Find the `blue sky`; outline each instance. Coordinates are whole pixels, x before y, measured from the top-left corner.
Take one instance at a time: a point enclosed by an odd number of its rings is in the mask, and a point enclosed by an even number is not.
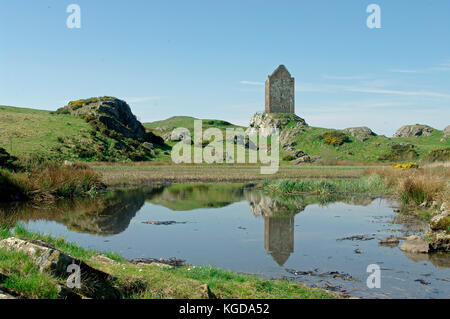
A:
[[[18,0],[12,1],[0,0],[0,104],[55,110],[71,100],[95,96],[112,95],[126,100],[141,121],[153,121],[176,115],[189,115],[202,118],[216,118],[246,125],[253,114],[264,109],[264,80],[280,64],[285,64],[296,80],[296,113],[313,126],[340,128],[365,125],[380,134],[392,135],[403,124],[425,123],[442,130],[450,121],[450,0],[404,0],[293,1],[231,0],[224,1],[74,0]],[[373,2],[381,7],[381,29],[368,29],[366,7]],[[73,3],[81,6],[81,29],[68,29],[66,7]]]

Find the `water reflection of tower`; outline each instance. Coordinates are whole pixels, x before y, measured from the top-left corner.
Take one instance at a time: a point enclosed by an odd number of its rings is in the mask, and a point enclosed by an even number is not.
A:
[[[286,217],[273,217],[265,216],[264,235],[264,245],[266,250],[279,265],[282,266],[284,265],[294,250],[294,216]]]

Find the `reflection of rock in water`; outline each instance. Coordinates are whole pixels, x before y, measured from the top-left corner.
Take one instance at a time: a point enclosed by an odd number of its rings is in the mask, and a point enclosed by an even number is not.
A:
[[[286,199],[276,199],[269,196],[260,191],[245,190],[244,193],[245,197],[248,201],[251,212],[256,216],[267,216],[294,215],[304,210],[307,205],[303,205],[303,202],[295,201],[293,197],[292,200]]]
[[[145,196],[146,194],[140,191],[135,191],[133,192],[126,192],[126,196],[118,196],[114,201],[109,203],[104,209],[97,211],[87,212],[78,218],[63,219],[63,223],[71,230],[84,233],[96,234],[106,236],[121,233],[127,229],[132,219],[145,203]]]
[[[1,208],[10,213],[6,216],[0,216],[0,224],[14,225],[18,221],[29,222],[27,221],[42,220],[55,221],[66,225],[68,229],[79,232],[102,235],[111,235],[120,233],[127,229],[131,220],[139,209],[143,206],[146,197],[151,192],[142,190],[132,190],[128,191],[120,191],[93,199],[89,198],[73,201],[61,201],[53,204],[48,207],[35,206],[33,203],[28,203],[6,207]]]
[[[266,216],[264,226],[264,245],[266,250],[280,266],[284,265],[294,250],[294,217],[270,217]]]
[[[414,262],[427,261],[431,262],[435,267],[440,268],[450,268],[450,256],[449,254],[444,252],[428,253],[429,254],[423,253],[411,253],[403,252],[406,257]]]

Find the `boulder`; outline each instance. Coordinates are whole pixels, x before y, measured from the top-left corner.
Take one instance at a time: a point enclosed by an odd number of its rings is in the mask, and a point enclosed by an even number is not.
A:
[[[435,251],[444,251],[449,252],[450,250],[450,233],[444,230],[440,230],[436,231],[431,230],[426,233],[427,238],[431,239],[430,240],[430,248]]]
[[[298,158],[294,161],[294,164],[297,165],[305,163],[309,163],[311,162],[311,158],[307,155],[303,155],[305,156],[302,156]]]
[[[76,116],[82,117],[86,119],[96,119],[105,125],[108,129],[119,133],[128,138],[146,140],[146,131],[142,123],[138,121],[136,117],[132,112],[130,106],[125,101],[112,97],[99,97],[97,98],[92,98],[75,101],[71,101],[68,105],[58,110],[57,113],[67,113]]]
[[[450,211],[447,210],[443,211],[439,214],[431,218],[430,226],[432,230],[444,230],[449,229],[450,225]]]
[[[450,125],[448,125],[448,126],[444,128],[443,133],[443,138],[447,138],[450,137]]]
[[[433,133],[434,129],[431,127],[426,125],[416,124],[414,125],[407,125],[403,126],[397,130],[393,137],[397,138],[412,137],[425,136],[429,136]]]
[[[412,235],[412,236],[407,237],[404,242],[400,245],[400,250],[411,253],[428,253],[430,248],[428,243],[422,238],[421,237],[416,235]]]
[[[13,296],[4,290],[0,287],[0,300],[13,299],[17,299],[17,298]]]
[[[343,130],[343,132],[350,135],[363,142],[367,140],[371,137],[376,135],[370,128],[366,127],[353,127],[351,128],[347,128]]]

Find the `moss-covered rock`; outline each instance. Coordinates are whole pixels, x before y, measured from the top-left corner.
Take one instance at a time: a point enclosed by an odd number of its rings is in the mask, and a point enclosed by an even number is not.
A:
[[[407,125],[403,126],[397,130],[393,137],[400,138],[416,137],[421,136],[430,136],[434,131],[435,130],[431,127],[426,125],[418,124],[414,124],[416,125]]]
[[[367,140],[371,137],[376,135],[370,128],[366,127],[351,127],[353,128],[348,128],[343,130],[343,132],[350,135],[363,142]]]
[[[146,140],[146,132],[144,127],[137,119],[126,102],[113,97],[99,97],[68,102],[68,105],[58,110],[57,113],[64,113],[73,115],[84,118],[86,121],[91,122],[97,120],[105,125],[106,129],[119,133],[128,138],[138,139],[144,141]]]

